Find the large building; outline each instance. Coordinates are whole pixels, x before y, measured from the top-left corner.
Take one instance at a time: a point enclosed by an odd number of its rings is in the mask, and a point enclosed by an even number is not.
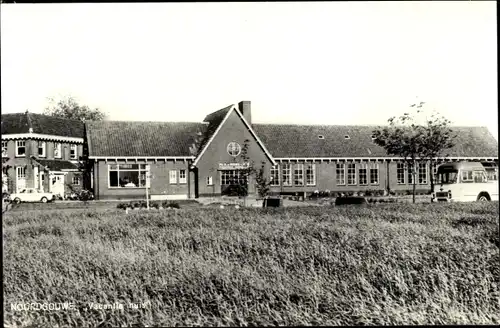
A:
[[[83,154],[84,132],[84,124],[80,121],[70,120],[44,115],[25,112],[26,113],[6,114],[1,115],[2,163],[2,173],[3,191],[12,192],[18,192],[26,188],[34,188],[52,192],[62,197],[73,190],[80,190],[83,186],[83,180],[81,167],[81,158]]]
[[[412,177],[400,159],[387,155],[384,149],[374,143],[372,133],[375,126],[297,125],[269,124],[256,124],[252,122],[250,101],[243,101],[236,105],[232,105],[207,115],[202,123],[184,122],[134,122],[114,121],[86,122],[81,137],[83,141],[83,159],[90,172],[88,185],[92,187],[97,199],[123,199],[144,198],[147,186],[152,199],[181,199],[228,194],[234,181],[244,181],[241,171],[250,165],[258,168],[262,165],[271,182],[271,192],[285,194],[319,191],[346,192],[350,191],[379,190],[404,192],[412,189]],[[441,160],[466,160],[488,162],[492,168],[491,178],[497,178],[498,143],[485,127],[452,127],[457,134],[456,146],[444,152]],[[423,193],[429,190],[431,173],[427,163],[419,163],[417,170],[417,189]],[[249,193],[255,193],[255,177],[250,177],[248,183]],[[2,142],[4,137],[2,124]]]

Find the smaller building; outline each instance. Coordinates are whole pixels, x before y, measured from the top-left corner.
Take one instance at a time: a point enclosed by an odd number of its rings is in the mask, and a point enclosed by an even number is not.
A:
[[[82,162],[84,138],[84,122],[27,112],[1,115],[1,123],[2,155],[2,179],[4,192],[19,192],[26,188],[34,188],[53,193],[62,197],[71,192],[83,188],[83,180]]]

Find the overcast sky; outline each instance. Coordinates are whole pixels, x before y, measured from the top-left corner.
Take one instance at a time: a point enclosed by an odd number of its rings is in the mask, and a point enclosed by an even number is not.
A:
[[[69,4],[1,4],[1,92],[2,112],[42,111],[48,104],[47,97],[74,96],[83,104],[101,108],[114,120],[202,121],[206,114],[242,100],[251,100],[253,121],[263,123],[342,124],[384,124],[390,116],[403,114],[415,100],[424,101],[458,125],[484,125],[498,138],[496,1],[429,2],[414,2],[221,3]]]

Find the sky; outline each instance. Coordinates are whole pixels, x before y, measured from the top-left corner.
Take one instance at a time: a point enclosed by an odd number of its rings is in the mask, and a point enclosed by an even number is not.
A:
[[[498,98],[496,1],[424,2],[329,2],[189,3],[1,4],[1,104],[3,113],[31,111],[40,114],[49,103],[48,99],[72,95],[82,104],[100,108],[113,120],[162,121],[200,121],[211,112],[243,100],[251,101],[253,123],[270,123],[356,125],[385,125],[388,118],[408,112],[412,103],[423,100],[428,109],[436,110],[457,125],[487,126],[498,141]]]

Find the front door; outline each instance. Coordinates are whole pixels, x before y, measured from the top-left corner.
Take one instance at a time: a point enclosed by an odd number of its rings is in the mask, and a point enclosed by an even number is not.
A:
[[[40,170],[39,177],[39,189],[43,192],[45,188],[45,172],[41,171]]]
[[[62,174],[52,174],[50,178],[50,192],[61,197],[64,197],[64,175]]]

